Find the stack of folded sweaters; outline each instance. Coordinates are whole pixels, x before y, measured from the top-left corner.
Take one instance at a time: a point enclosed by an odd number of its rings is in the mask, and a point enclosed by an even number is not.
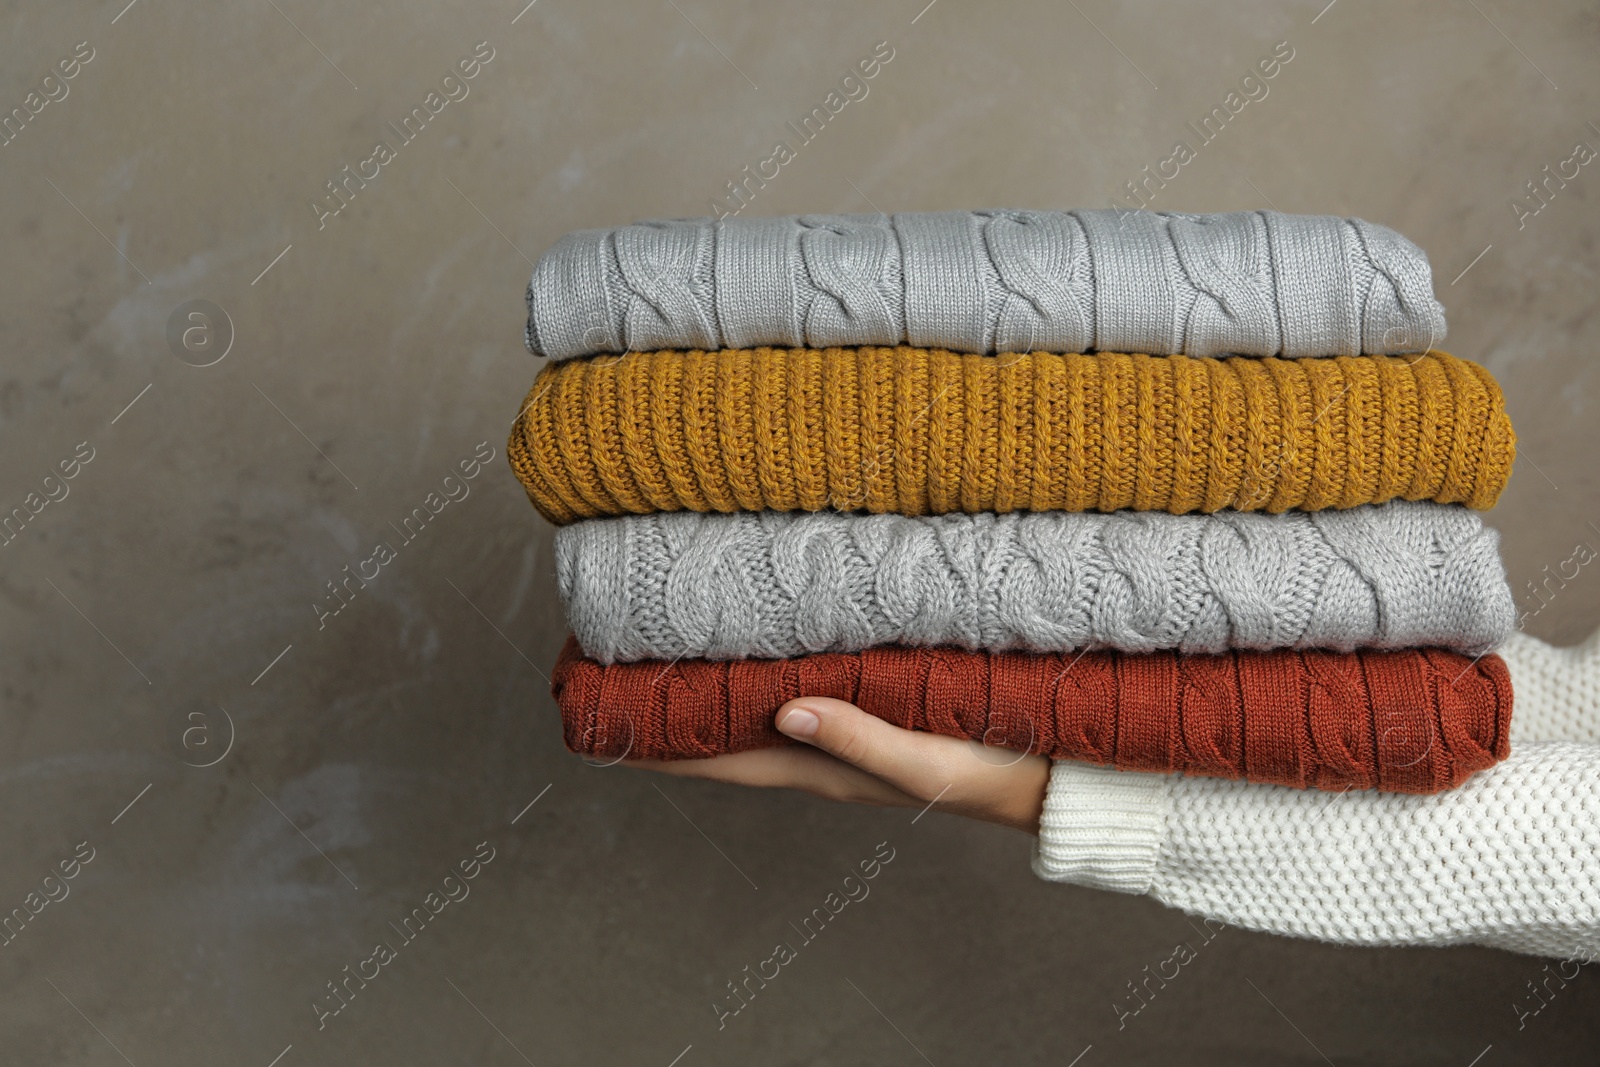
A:
[[[672,221],[569,234],[539,261],[529,288],[528,348],[549,358],[514,426],[507,455],[537,509],[557,526],[557,580],[574,630],[553,677],[569,748],[588,754],[646,759],[697,758],[788,742],[772,725],[775,710],[799,695],[839,697],[898,725],[1115,769],[1221,777],[1307,788],[1432,793],[1452,788],[1509,753],[1510,676],[1494,650],[1515,624],[1495,532],[1479,521],[1508,480],[1515,444],[1498,386],[1483,368],[1432,348],[1445,332],[1425,255],[1393,231],[1357,220],[1283,213],[995,212]]]

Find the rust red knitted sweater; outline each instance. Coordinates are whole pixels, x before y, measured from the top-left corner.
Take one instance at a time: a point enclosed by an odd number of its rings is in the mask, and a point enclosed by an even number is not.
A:
[[[984,741],[988,744],[1132,770],[1194,774],[1327,790],[1364,789],[1424,794],[1447,790],[1508,755],[1512,691],[1507,667],[1496,654],[1473,660],[1456,653],[1431,649],[1342,653],[1286,650],[1214,654],[1090,652],[1082,656],[888,647],[779,660],[640,662],[604,666],[585,657],[570,637],[556,663],[552,688],[561,710],[567,746],[575,752],[610,758],[657,759],[698,758],[789,743],[773,726],[774,713],[786,701],[803,695],[842,698],[897,726]]]

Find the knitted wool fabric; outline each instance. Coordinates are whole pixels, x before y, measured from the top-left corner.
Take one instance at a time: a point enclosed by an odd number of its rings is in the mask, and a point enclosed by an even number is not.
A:
[[[1034,870],[1047,879],[1152,896],[1171,906],[1240,927],[1356,945],[1481,945],[1575,961],[1600,959],[1600,712],[1600,631],[1576,648],[1554,648],[1519,631],[1500,649],[1517,697],[1509,757],[1453,791],[1423,797],[1365,792],[1328,797],[1278,787],[1171,775],[1127,774],[1079,763],[1055,763],[1044,804]]]
[[[895,725],[1127,770],[1174,772],[1332,790],[1376,788],[1393,792],[1430,793],[1453,787],[1508,754],[1512,692],[1504,661],[1492,654],[1476,660],[1441,650],[1326,652],[1236,652],[1217,655],[1090,653],[1074,656],[879,647],[852,654],[822,654],[786,660],[644,662],[604,666],[585,658],[569,637],[551,679],[570,750],[591,755],[643,759],[697,758],[789,743],[771,724],[780,705],[800,695],[842,698]]]
[[[1372,356],[1298,360],[1042,354],[987,357],[905,347],[814,350],[771,349],[645,353],[551,364],[539,375],[511,434],[507,457],[539,511],[557,525],[595,516],[662,511],[859,510],[917,515],[957,512],[1164,510],[1170,512],[1344,508],[1398,498],[1491,507],[1508,478],[1515,444],[1499,387],[1484,368],[1437,351],[1410,358]]]
[[[1512,633],[1498,652],[1513,670],[1519,710],[1513,729],[1513,740],[1520,744],[1524,740],[1565,740],[1600,745],[1600,630],[1595,630],[1582,644],[1572,647],[1555,647],[1519,631]]]
[[[1445,647],[1475,655],[1499,645],[1512,630],[1516,612],[1498,552],[1498,535],[1476,513],[1456,505],[1395,501],[1390,504],[1315,513],[1172,515],[1159,512],[992,514],[917,517],[765,512],[726,515],[658,514],[581,522],[557,531],[557,584],[583,654],[602,663],[643,659],[781,657],[890,644],[1052,652],[1092,648],[1218,652],[1229,649]]]
[[[1261,212],[1207,215],[1084,209],[1070,213],[1006,211],[673,220],[567,234],[540,259],[527,290],[529,316],[525,339],[530,351],[558,359],[625,350],[909,344],[963,351],[1105,351],[1305,357],[1425,351],[1445,338],[1444,312],[1433,296],[1429,263],[1421,250],[1390,229],[1354,219]]]
[[[1152,896],[1169,906],[1246,929],[1365,946],[1478,945],[1578,962],[1600,960],[1600,746],[1565,741],[1519,742],[1506,760],[1483,771],[1453,790],[1423,797],[1360,791],[1328,796],[1298,790],[1177,775],[1122,774],[1107,768],[1061,762],[1052,767],[1033,870],[1048,880]]]

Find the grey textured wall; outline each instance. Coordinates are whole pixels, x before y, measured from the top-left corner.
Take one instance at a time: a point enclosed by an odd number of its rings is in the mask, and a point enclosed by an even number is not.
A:
[[[1600,538],[1596,165],[1517,211],[1526,183],[1600,139],[1600,20],[1593,5],[1563,2],[1025,3],[901,0],[851,4],[405,0],[379,5],[31,2],[0,11],[0,110],[24,109],[0,155],[1,506],[56,494],[0,552],[0,912],[19,906],[82,841],[94,856],[0,953],[0,1061],[23,1064],[670,1063],[1210,1063],[1592,1063],[1600,1049],[1600,983],[1591,967],[1517,1028],[1540,962],[1484,950],[1355,951],[1226,929],[1120,1032],[1112,1002],[1194,930],[1156,903],[1035,882],[1023,837],[933,813],[924,818],[586,766],[565,753],[543,677],[565,632],[554,592],[550,536],[503,463],[503,437],[538,364],[521,349],[522,291],[530,260],[567,229],[702,213],[882,40],[894,58],[756,197],[749,213],[1104,205],[1179,140],[1285,40],[1294,58],[1154,196],[1155,208],[1349,213],[1394,226],[1430,252],[1455,354],[1483,362],[1502,380],[1522,444],[1515,477],[1494,516],[1523,609],[1529,580]],[[720,1033],[710,1002],[883,841],[896,855],[871,890]],[[321,1031],[312,1004],[475,850],[494,859]],[[319,622],[316,604],[484,441],[495,458],[347,607]],[[1600,623],[1600,574],[1587,567],[1526,624],[1541,637],[1572,642]],[[373,145],[436,90],[441,108],[412,140],[372,164]],[[196,299],[222,308],[192,334],[169,344],[174,310]],[[374,173],[336,214],[324,184],[347,165]],[[491,58],[447,101],[441,79],[482,42]],[[43,83],[64,59],[74,78]],[[76,477],[45,483],[63,460]]]

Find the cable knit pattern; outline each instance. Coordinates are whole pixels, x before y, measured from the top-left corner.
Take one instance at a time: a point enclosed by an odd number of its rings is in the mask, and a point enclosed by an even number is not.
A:
[[[914,348],[645,352],[552,364],[539,375],[511,434],[507,457],[539,511],[557,525],[595,516],[663,511],[858,510],[916,515],[961,512],[1161,510],[1171,513],[1344,508],[1398,498],[1491,507],[1509,477],[1515,442],[1498,385],[1483,368],[1437,351],[1409,358],[1375,356],[1293,360],[1038,354],[996,358]]]
[[[975,353],[1029,351],[1312,357],[1425,351],[1445,338],[1444,310],[1433,297],[1430,266],[1422,251],[1390,229],[1355,219],[1260,212],[1200,215],[1102,210],[1067,212],[1002,211],[672,220],[570,233],[542,256],[529,281],[526,341],[530,351],[557,359],[656,348],[816,347],[907,344]]]
[[[842,698],[895,725],[1129,770],[1191,773],[1327,790],[1366,789],[1424,793],[1448,789],[1507,755],[1512,692],[1505,664],[1494,654],[1475,660],[1440,650],[1329,652],[1236,652],[1217,655],[1086,653],[1075,656],[878,647],[852,654],[822,654],[785,660],[643,662],[605,666],[586,659],[570,637],[551,677],[569,749],[596,756],[653,759],[697,758],[789,743],[771,724],[784,701],[803,695]]]
[[[1543,956],[1590,959],[1600,956],[1600,743],[1600,642],[1599,631],[1577,649],[1559,649],[1518,633],[1502,649],[1517,701],[1510,757],[1449,792],[1424,797],[1365,792],[1328,796],[1271,786],[1170,775],[1144,775],[1062,761],[1053,767],[1033,868],[1047,879],[1155,896],[1167,904],[1251,929],[1359,945],[1483,945]]]
[[[658,514],[581,522],[557,531],[555,567],[568,619],[586,656],[603,663],[646,659],[784,657],[886,644],[1055,652],[1092,648],[1218,652],[1229,649],[1445,647],[1474,654],[1494,648],[1511,632],[1516,612],[1498,552],[1498,534],[1462,506],[1398,502],[1343,511],[1173,516],[1159,512],[993,514],[911,517],[814,513]]]

